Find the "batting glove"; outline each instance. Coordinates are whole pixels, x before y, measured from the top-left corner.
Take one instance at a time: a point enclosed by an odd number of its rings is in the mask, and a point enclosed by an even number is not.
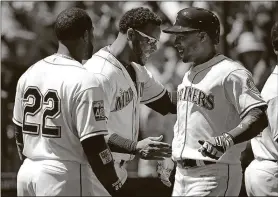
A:
[[[175,170],[176,166],[176,162],[175,162],[170,158],[165,158],[164,160],[160,161],[158,161],[157,170],[158,176],[162,182],[164,184],[169,187],[171,187],[173,182],[174,182]]]
[[[234,145],[234,141],[232,136],[228,133],[224,133],[223,135],[215,137],[212,137],[206,141],[202,140],[197,141],[202,145],[198,150],[205,158],[207,156],[213,159],[219,159],[230,147]]]

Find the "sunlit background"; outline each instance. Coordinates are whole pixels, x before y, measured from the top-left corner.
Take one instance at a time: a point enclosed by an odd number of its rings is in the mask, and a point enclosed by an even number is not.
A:
[[[260,91],[276,63],[276,57],[272,50],[270,36],[270,29],[275,20],[278,21],[278,3],[265,1],[259,2],[207,2],[203,1],[171,2],[158,2],[154,1],[148,2],[91,2],[87,1],[79,2],[54,2],[50,1],[44,2],[9,2],[1,1],[1,8],[2,17],[1,26],[1,143],[1,149],[2,195],[16,195],[16,176],[20,163],[16,148],[12,123],[12,113],[17,80],[26,69],[37,61],[56,52],[57,46],[57,40],[54,34],[53,25],[57,15],[66,8],[75,6],[85,9],[93,20],[95,41],[94,45],[95,51],[106,45],[110,44],[115,40],[118,30],[118,22],[123,13],[132,8],[141,6],[148,7],[162,18],[163,22],[162,29],[175,21],[176,14],[180,9],[192,6],[206,8],[216,13],[221,22],[221,38],[219,50],[227,56],[241,62],[244,66],[252,72],[257,87]],[[179,61],[177,51],[172,46],[173,39],[170,35],[162,33],[160,40],[160,48],[150,59],[146,66],[153,74],[159,80],[170,90],[174,90],[181,81],[184,74],[189,66]],[[144,195],[151,194],[158,195],[165,191],[171,193],[168,188],[163,186],[156,177],[156,162],[134,159],[128,166],[129,177],[133,180],[129,183],[131,188],[138,190]],[[173,136],[173,127],[176,117],[175,115],[161,116],[143,105],[141,109],[140,139],[150,136],[164,135],[164,140],[170,143]],[[252,156],[249,152],[242,157],[243,167],[247,166]],[[152,184],[152,190],[145,186],[143,180],[156,180]],[[242,196],[245,195],[243,185]],[[154,188],[159,188],[156,192]]]

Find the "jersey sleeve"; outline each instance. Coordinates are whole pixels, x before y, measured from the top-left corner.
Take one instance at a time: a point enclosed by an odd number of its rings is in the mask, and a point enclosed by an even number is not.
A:
[[[104,94],[102,88],[98,87],[92,87],[77,94],[77,95],[74,99],[73,116],[73,120],[79,136],[80,140],[81,141],[90,137],[100,135],[104,135],[108,134],[107,127],[107,119],[104,108],[107,102],[105,99]]]
[[[23,97],[22,94],[23,94],[21,88],[20,89],[20,85],[18,82],[16,89],[15,104],[14,102],[13,116],[12,121],[17,125],[22,127],[23,119],[23,114],[22,97]]]
[[[114,92],[115,92],[113,87],[112,84],[107,77],[100,73],[95,73],[94,75],[98,80],[103,90],[105,99],[107,102],[106,101],[105,112],[106,116],[109,120],[110,111],[112,110],[111,104],[112,106],[112,101],[114,97]]]
[[[152,102],[160,98],[165,94],[166,90],[162,84],[154,78],[150,72],[144,67],[145,71],[144,70],[145,75],[144,76],[144,80],[142,88],[142,96],[141,103],[143,104],[147,104]]]
[[[224,89],[226,97],[234,106],[240,116],[240,118],[242,118],[253,108],[266,105],[266,103],[262,98],[260,94],[260,93],[256,87],[252,78],[252,75],[248,71],[241,69],[232,72],[225,78],[224,83]]]
[[[273,137],[274,141],[278,142],[278,96],[275,97],[268,101],[268,106],[267,113],[269,124],[270,129]]]

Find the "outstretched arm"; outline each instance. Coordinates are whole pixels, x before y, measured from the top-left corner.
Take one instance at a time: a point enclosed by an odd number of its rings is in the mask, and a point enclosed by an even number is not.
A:
[[[145,105],[147,106],[159,113],[163,115],[166,115],[170,113],[172,114],[176,114],[177,112],[177,92],[170,92],[166,91],[164,95],[160,98],[159,99]]]
[[[208,156],[212,158],[217,159],[223,155],[225,151],[234,145],[240,143],[247,141],[258,135],[261,132],[268,126],[268,120],[265,111],[266,106],[260,106],[262,107],[257,107],[250,110],[237,127],[230,131],[220,136],[215,137],[211,137],[210,139],[206,141],[200,140],[199,142],[202,146],[199,150],[203,155],[204,156]]]
[[[158,137],[149,137],[138,142],[136,142],[126,138],[124,138],[115,133],[114,133],[108,137],[107,144],[108,144],[111,151],[115,152],[139,155],[140,158],[147,160],[163,160],[165,156],[166,157],[170,157],[171,155],[171,145],[166,143],[162,142],[161,141],[163,137],[162,136]]]

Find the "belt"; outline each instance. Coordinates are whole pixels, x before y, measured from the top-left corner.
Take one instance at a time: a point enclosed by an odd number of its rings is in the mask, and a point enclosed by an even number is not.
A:
[[[216,164],[216,162],[209,161],[203,160],[198,160],[188,159],[184,159],[182,160],[178,160],[177,163],[179,167],[184,168],[192,167],[203,166],[212,164]]]

